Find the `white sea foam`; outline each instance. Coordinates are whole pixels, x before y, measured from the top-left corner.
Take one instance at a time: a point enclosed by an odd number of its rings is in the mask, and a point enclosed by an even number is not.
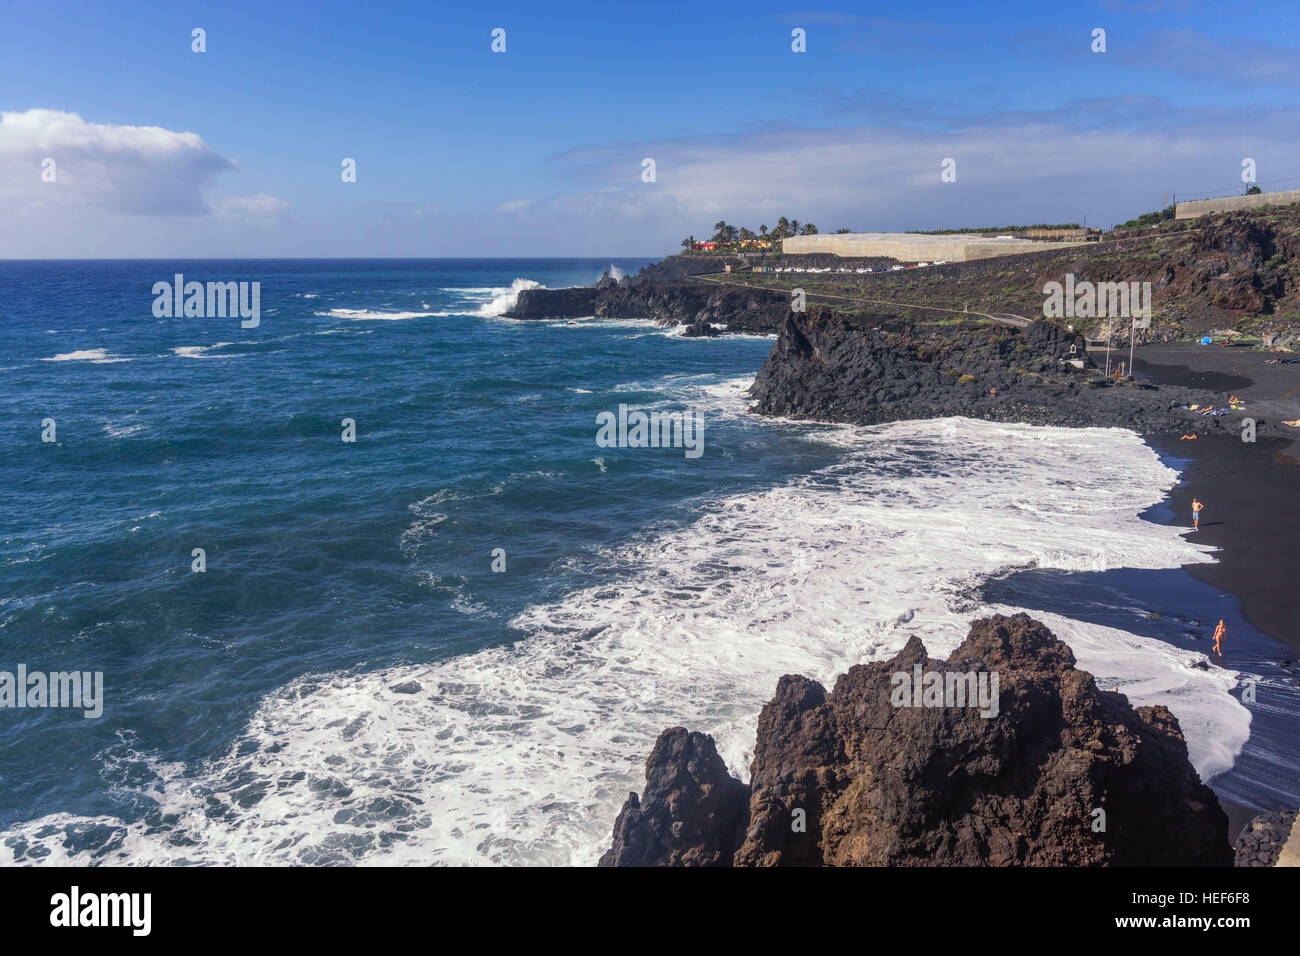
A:
[[[1108,567],[1169,568],[1210,558],[1173,528],[1140,521],[1136,514],[1160,499],[1176,478],[1135,435],[1120,430],[1039,428],[952,420],[815,432],[845,449],[841,462],[769,490],[708,499],[686,526],[643,536],[601,556],[613,580],[525,610],[512,622],[520,641],[433,664],[305,677],[267,697],[227,753],[198,768],[156,764],[148,793],[161,807],[162,827],[56,814],[10,828],[0,847],[37,846],[54,862],[375,863],[592,863],[607,843],[614,818],[628,791],[642,788],[644,759],[661,729],[678,724],[713,734],[729,767],[742,775],[748,766],[758,711],[783,673],[803,673],[827,683],[851,664],[891,656],[915,633],[937,657],[952,652],[974,617],[1017,609],[979,605],[976,588],[990,575],[1013,568],[1094,568],[1100,556]],[[1135,704],[1166,703],[1180,719],[1194,764],[1205,778],[1228,767],[1248,735],[1249,713],[1226,693],[1236,677],[1193,652],[1117,630],[1038,613],[1106,688],[1118,684]],[[415,503],[407,548],[438,529],[442,492]],[[741,380],[719,385],[682,380],[684,390],[739,413]],[[112,833],[99,857],[66,851],[65,834],[99,823]]]
[[[404,311],[385,312],[361,309],[352,309],[336,308],[325,312],[315,312],[316,316],[323,317],[342,318],[360,321],[398,321],[421,317],[428,317],[441,314],[446,315],[451,313],[419,312]]]
[[[140,423],[109,422],[104,424],[103,428],[106,434],[114,438],[126,437],[144,431],[146,426]]]
[[[81,350],[56,355],[42,360],[51,362],[74,361],[88,361],[98,364],[108,364],[120,362],[128,362],[132,359],[117,356],[107,352],[104,348]]]
[[[197,359],[212,358],[221,357],[208,355],[207,353],[212,350],[229,346],[235,343],[225,342],[220,342],[207,346],[187,346],[175,348],[171,350],[174,354],[183,357]]]
[[[486,317],[499,316],[514,308],[519,294],[523,290],[545,288],[542,284],[533,280],[522,278],[516,278],[508,288],[502,287],[491,290],[492,298],[486,303],[480,306],[475,314]]]

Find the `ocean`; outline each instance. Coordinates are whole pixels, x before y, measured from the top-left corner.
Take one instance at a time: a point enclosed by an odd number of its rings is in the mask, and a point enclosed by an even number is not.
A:
[[[1244,677],[1282,687],[1274,645],[1242,620],[1234,599],[1192,581],[1179,566],[1214,559],[1158,512],[1179,471],[1127,431],[1003,425],[954,419],[863,428],[792,423],[747,414],[746,390],[773,343],[760,335],[693,339],[641,319],[520,322],[501,318],[522,287],[564,287],[637,270],[647,260],[0,261],[0,670],[103,672],[103,716],[58,709],[0,709],[0,863],[592,864],[608,844],[614,819],[660,730],[679,724],[714,735],[730,769],[745,777],[759,709],[785,672],[829,682],[851,664],[891,656],[914,633],[941,656],[959,644],[972,617],[1028,609],[1072,645],[1080,665],[1139,704],[1164,703],[1180,718],[1196,768],[1229,798],[1268,809],[1300,803],[1279,727],[1295,729],[1289,702],[1263,734],[1260,714],[1238,700]],[[238,317],[156,317],[153,287],[180,272],[189,281],[260,282],[260,323],[245,328]],[[703,451],[598,444],[598,416],[621,408],[699,415]],[[1255,671],[1206,666],[1207,626],[1226,616]]]

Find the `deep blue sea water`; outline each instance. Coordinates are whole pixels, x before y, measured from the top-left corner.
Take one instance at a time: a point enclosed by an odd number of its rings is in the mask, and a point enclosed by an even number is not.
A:
[[[1134,437],[949,421],[853,430],[760,421],[745,413],[744,390],[772,346],[764,337],[688,339],[644,321],[517,322],[500,317],[524,280],[554,287],[594,282],[610,266],[629,273],[645,263],[619,260],[0,261],[0,669],[103,671],[107,698],[101,719],[59,710],[0,710],[0,860],[139,862],[590,862],[659,729],[679,722],[716,734],[731,768],[741,774],[758,707],[782,673],[799,670],[827,681],[849,664],[896,650],[912,630],[949,649],[977,609],[1038,608],[1035,578],[974,604],[971,589],[1008,571],[1087,573],[1100,550],[1108,567],[1163,573],[1200,553],[1170,530],[1136,516],[1175,476]],[[1171,632],[1131,627],[1086,601],[1054,624],[1097,672],[1149,696],[1172,695],[1202,764],[1218,773],[1240,748],[1250,720],[1230,696],[1231,673],[1196,669]],[[245,330],[236,318],[155,318],[151,286],[180,272],[189,280],[261,282],[261,325]],[[598,447],[596,415],[623,405],[702,414],[706,452]],[[1077,476],[1076,455],[1112,460],[1117,441],[1130,450],[1114,475]],[[1135,489],[1131,512],[1113,510],[1092,488],[1129,480]],[[193,548],[206,550],[206,572],[191,571]],[[57,442],[41,441],[43,420],[56,421]],[[344,418],[355,421],[356,442],[341,441]]]

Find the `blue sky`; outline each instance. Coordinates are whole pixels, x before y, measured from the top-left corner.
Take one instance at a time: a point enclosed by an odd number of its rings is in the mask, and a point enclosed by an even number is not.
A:
[[[718,218],[756,227],[780,216],[865,231],[1081,220],[1104,226],[1158,206],[1166,192],[1192,197],[1240,190],[1241,160],[1253,157],[1263,189],[1300,188],[1300,28],[1293,4],[1216,5],[1188,2],[858,4],[809,8],[777,3],[554,4],[90,2],[6,0],[0,20],[0,256],[247,256],[662,255],[687,234],[705,235]],[[940,183],[940,162],[957,160],[957,182]],[[357,161],[356,183],[339,179],[344,156]],[[795,27],[807,31],[807,53],[790,50]],[[1106,53],[1091,52],[1093,28],[1106,30]],[[206,30],[207,52],[190,50],[194,27]],[[642,159],[656,160],[656,182],[641,182]],[[490,33],[506,30],[506,53],[492,53]],[[41,182],[44,160],[55,160],[56,180]]]

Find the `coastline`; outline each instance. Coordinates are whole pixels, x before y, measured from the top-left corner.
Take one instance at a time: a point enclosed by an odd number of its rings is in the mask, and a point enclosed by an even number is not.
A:
[[[1254,569],[1261,561],[1261,549],[1240,546],[1253,538],[1249,517],[1242,524],[1204,523],[1194,539],[1219,547],[1213,562],[1186,565],[1179,569],[1189,577],[1230,597],[1233,606],[1224,610],[1228,627],[1223,666],[1255,676],[1262,682],[1260,693],[1266,696],[1262,709],[1252,705],[1251,734],[1230,771],[1208,780],[1229,820],[1228,839],[1235,843],[1240,833],[1261,813],[1293,809],[1290,799],[1263,799],[1258,795],[1274,782],[1281,783],[1298,776],[1294,765],[1268,759],[1277,744],[1300,739],[1300,712],[1294,709],[1300,702],[1300,669],[1282,667],[1288,659],[1295,663],[1294,622],[1286,617],[1283,605],[1269,580],[1254,576]],[[1239,482],[1248,487],[1274,492],[1279,469],[1265,455],[1233,470],[1231,481],[1222,468],[1224,459],[1236,464],[1242,460],[1232,438],[1221,436],[1195,443],[1200,454],[1193,457],[1185,448],[1192,443],[1164,436],[1145,439],[1161,458],[1179,472],[1179,482],[1170,490],[1163,506],[1145,517],[1169,525],[1188,525],[1192,495],[1215,494]],[[1216,620],[1203,621],[1198,636],[1208,647]],[[1270,526],[1275,545],[1289,521]],[[1266,567],[1276,574],[1284,571],[1284,566],[1274,562]],[[1290,698],[1291,707],[1278,707],[1278,697]],[[1299,780],[1290,786],[1292,793],[1300,789]],[[1280,617],[1281,628],[1271,627]],[[1232,695],[1241,700],[1240,688]],[[1259,635],[1248,633],[1253,626]]]
[[[1196,655],[1197,667],[1209,662],[1242,673],[1235,697],[1250,677],[1271,697],[1253,706],[1250,739],[1230,769],[1214,775],[1211,783],[1228,814],[1233,838],[1260,811],[1294,808],[1300,784],[1288,763],[1300,725],[1300,626],[1289,599],[1298,522],[1288,497],[1300,476],[1300,449],[1281,421],[1300,419],[1300,365],[1265,365],[1280,353],[1176,343],[1140,345],[1135,356],[1135,388],[1078,389],[1068,375],[1042,389],[1006,373],[1023,365],[1040,377],[1070,348],[1066,336],[1051,337],[1038,325],[1022,334],[1033,353],[1043,353],[1037,365],[1016,357],[1024,348],[989,347],[983,330],[958,339],[952,365],[982,386],[964,391],[931,374],[935,353],[909,355],[907,344],[855,320],[811,315],[789,318],[757,380],[768,379],[754,410],[771,417],[864,424],[952,416],[1027,423],[1126,428],[1137,433],[1158,458],[1179,474],[1176,483],[1142,517],[1178,529],[1190,543],[1214,549],[1210,560],[1177,566],[1156,574],[1122,571],[1072,574],[1068,583],[1023,579],[1006,585],[1029,592],[1005,603],[1034,607],[1135,631]],[[1129,600],[1089,607],[1084,595],[1099,585]],[[1230,394],[1245,402],[1223,417],[1196,415],[1188,405],[1228,407]],[[1221,618],[1228,628],[1223,659],[1210,653],[1211,634]],[[737,304],[718,301],[703,319],[726,319]],[[1206,503],[1199,530],[1190,529],[1193,496]],[[1242,441],[1243,419],[1257,419],[1256,441]]]
[[[1300,697],[1296,669],[1282,666],[1300,656],[1300,618],[1293,598],[1300,537],[1300,520],[1292,498],[1300,483],[1299,441],[1263,437],[1252,443],[1243,441],[1239,434],[1201,435],[1194,441],[1162,434],[1144,436],[1148,445],[1180,475],[1166,497],[1167,510],[1148,515],[1149,519],[1186,527],[1196,542],[1216,547],[1215,561],[1183,566],[1190,577],[1234,597],[1243,618],[1276,644],[1277,661],[1232,661],[1238,651],[1228,630],[1225,664],[1261,674],[1267,687]],[[1275,424],[1299,411],[1300,366],[1265,366],[1269,353],[1178,344],[1141,347],[1134,358],[1135,377],[1163,384],[1229,391],[1246,400],[1246,413]],[[1229,819],[1229,840],[1234,840],[1258,813],[1288,807],[1250,805],[1235,797],[1221,774],[1209,781]],[[1253,752],[1268,747],[1259,736],[1275,736],[1289,720],[1278,720],[1276,707],[1255,712],[1250,739],[1237,764],[1249,762]],[[1205,502],[1200,529],[1191,531],[1192,498]],[[1254,656],[1273,656],[1256,643]],[[1282,736],[1294,740],[1291,727]]]
[[[1300,456],[1295,439],[1259,437],[1254,443],[1241,440],[1239,431],[1219,435],[1202,434],[1195,440],[1182,440],[1176,435],[1149,435],[1144,438],[1163,458],[1179,460],[1180,480],[1168,496],[1178,524],[1181,520],[1198,542],[1219,548],[1215,562],[1187,566],[1193,577],[1240,598],[1247,620],[1300,655],[1300,617],[1295,606],[1296,568],[1300,550],[1300,519],[1293,497],[1300,484]],[[1230,391],[1245,401],[1242,414],[1273,425],[1300,416],[1300,366],[1265,366],[1269,353],[1182,345],[1142,346],[1135,361],[1136,375],[1159,383]],[[1191,532],[1191,504],[1194,497],[1205,503],[1200,530]]]
[[[1183,525],[1196,542],[1216,547],[1215,562],[1185,566],[1190,575],[1240,599],[1246,619],[1295,653],[1300,655],[1300,620],[1294,600],[1299,522],[1294,511],[1294,493],[1300,486],[1300,465],[1286,453],[1288,442],[1265,438],[1252,447],[1230,436],[1203,436],[1193,443],[1170,436],[1149,436],[1146,441],[1163,459],[1171,461],[1181,474],[1177,485],[1169,491],[1169,501],[1174,513],[1170,523]],[[1191,531],[1192,498],[1205,502],[1200,529]]]

